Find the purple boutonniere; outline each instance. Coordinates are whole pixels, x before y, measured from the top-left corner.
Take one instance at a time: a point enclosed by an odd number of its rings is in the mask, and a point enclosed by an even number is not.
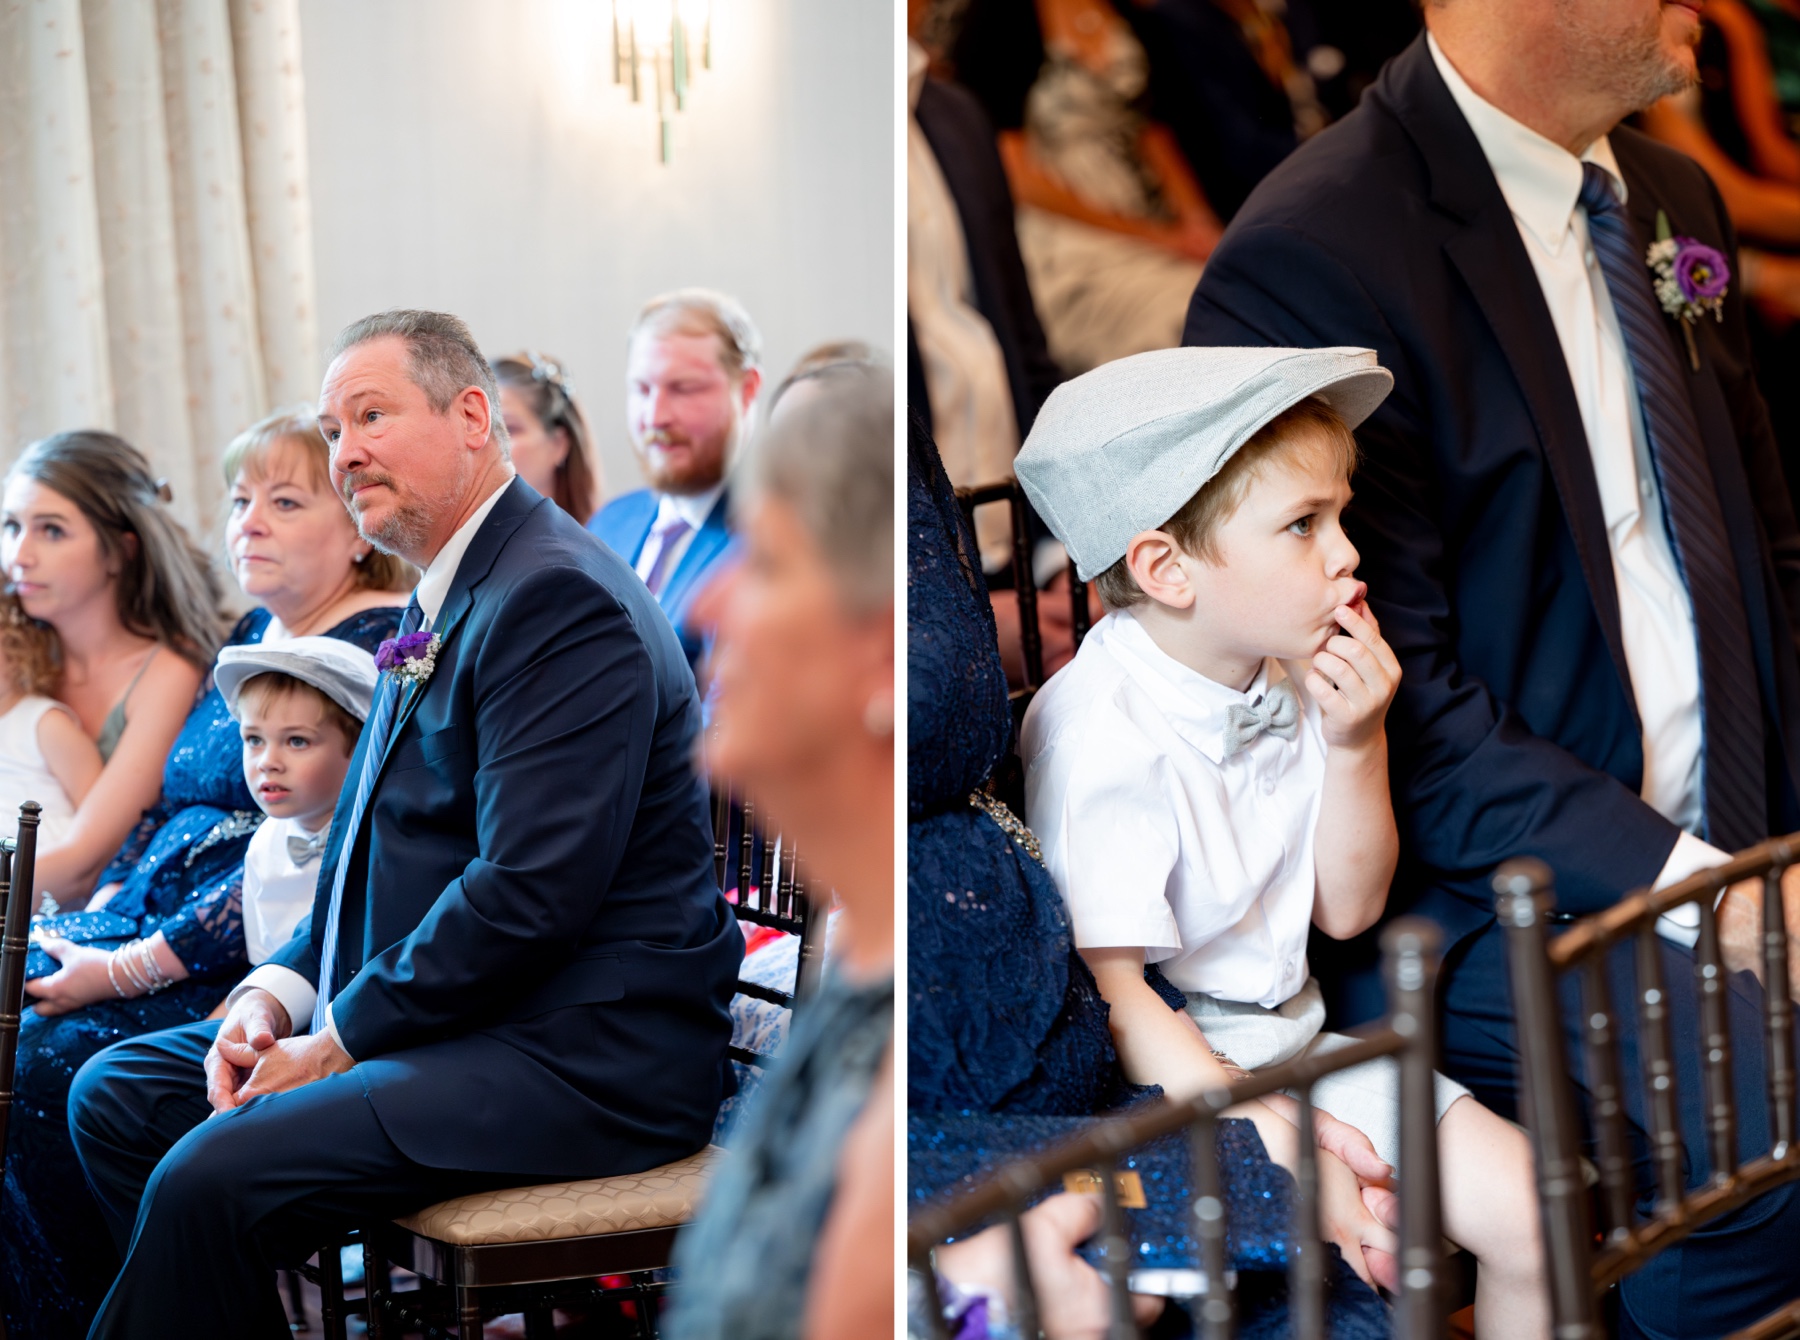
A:
[[[1648,248],[1645,259],[1654,276],[1653,287],[1662,309],[1680,323],[1687,345],[1693,370],[1699,371],[1699,356],[1693,330],[1696,321],[1709,314],[1721,322],[1723,303],[1731,275],[1727,259],[1716,249],[1690,237],[1674,236],[1664,212],[1657,212],[1657,240]]]
[[[379,645],[375,658],[378,671],[391,675],[403,686],[426,683],[434,669],[436,655],[441,645],[441,638],[432,632],[417,631],[397,638],[385,640]]]

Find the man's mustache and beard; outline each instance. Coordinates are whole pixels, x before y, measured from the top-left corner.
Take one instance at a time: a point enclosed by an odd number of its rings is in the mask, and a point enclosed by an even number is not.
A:
[[[353,471],[344,477],[339,490],[363,539],[383,552],[404,557],[421,552],[430,533],[430,507],[426,501],[400,483],[396,477],[380,470]],[[378,523],[369,521],[356,495],[357,490],[376,485],[385,487],[393,494],[394,502],[389,514]]]
[[[1575,68],[1588,72],[1587,86],[1609,92],[1619,103],[1641,111],[1665,96],[1681,93],[1698,82],[1692,64],[1665,48],[1662,34],[1663,8],[1662,4],[1608,26],[1591,13],[1591,6],[1565,2],[1556,12],[1559,37]],[[1698,42],[1697,30],[1692,41]]]
[[[651,429],[633,443],[648,483],[657,491],[676,496],[691,496],[705,493],[722,480],[740,430],[740,421],[736,416],[721,432],[699,440],[678,430]]]

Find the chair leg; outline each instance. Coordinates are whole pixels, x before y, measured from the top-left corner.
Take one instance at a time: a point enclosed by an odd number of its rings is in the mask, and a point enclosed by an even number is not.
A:
[[[459,1340],[483,1340],[483,1323],[477,1290],[458,1283],[455,1288],[455,1293],[459,1330]]]
[[[657,1340],[659,1334],[657,1308],[657,1292],[650,1287],[644,1274],[632,1276],[632,1286],[637,1314],[637,1329],[640,1340]]]
[[[304,1333],[310,1329],[300,1273],[295,1268],[282,1271],[287,1295],[290,1317],[290,1331]]]
[[[373,1227],[362,1230],[364,1272],[365,1317],[369,1340],[383,1340],[386,1335],[386,1320],[385,1311],[390,1285],[389,1264],[375,1241],[375,1233]]]
[[[324,1340],[347,1340],[347,1333],[340,1249],[337,1243],[333,1242],[321,1247],[318,1255],[321,1301],[321,1330]]]
[[[525,1340],[554,1340],[554,1323],[553,1308],[547,1304],[534,1306],[529,1306],[524,1310]]]

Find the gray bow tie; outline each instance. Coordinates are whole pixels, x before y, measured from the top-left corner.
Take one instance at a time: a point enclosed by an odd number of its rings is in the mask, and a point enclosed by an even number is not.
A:
[[[1292,740],[1297,736],[1299,713],[1298,698],[1290,680],[1284,679],[1271,687],[1252,704],[1232,704],[1227,711],[1227,721],[1223,736],[1224,757],[1229,758],[1250,744],[1264,732],[1283,739]]]
[[[286,839],[287,849],[291,859],[296,866],[303,867],[322,855],[329,832],[329,824],[315,834],[307,836],[290,833]]]

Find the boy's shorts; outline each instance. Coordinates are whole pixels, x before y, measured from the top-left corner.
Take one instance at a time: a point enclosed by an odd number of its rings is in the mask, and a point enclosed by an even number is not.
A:
[[[1226,1001],[1196,993],[1186,995],[1187,1011],[1214,1050],[1222,1052],[1243,1069],[1254,1071],[1301,1057],[1334,1051],[1358,1040],[1345,1035],[1321,1032],[1326,1011],[1317,981],[1310,978],[1296,995],[1272,1009],[1252,1003]],[[1398,1169],[1399,1137],[1399,1068],[1394,1058],[1382,1058],[1325,1076],[1312,1087],[1313,1106],[1367,1134],[1381,1160]],[[1435,1105],[1437,1118],[1470,1090],[1440,1074],[1435,1074]],[[1298,1099],[1298,1091],[1288,1090],[1289,1095]]]

